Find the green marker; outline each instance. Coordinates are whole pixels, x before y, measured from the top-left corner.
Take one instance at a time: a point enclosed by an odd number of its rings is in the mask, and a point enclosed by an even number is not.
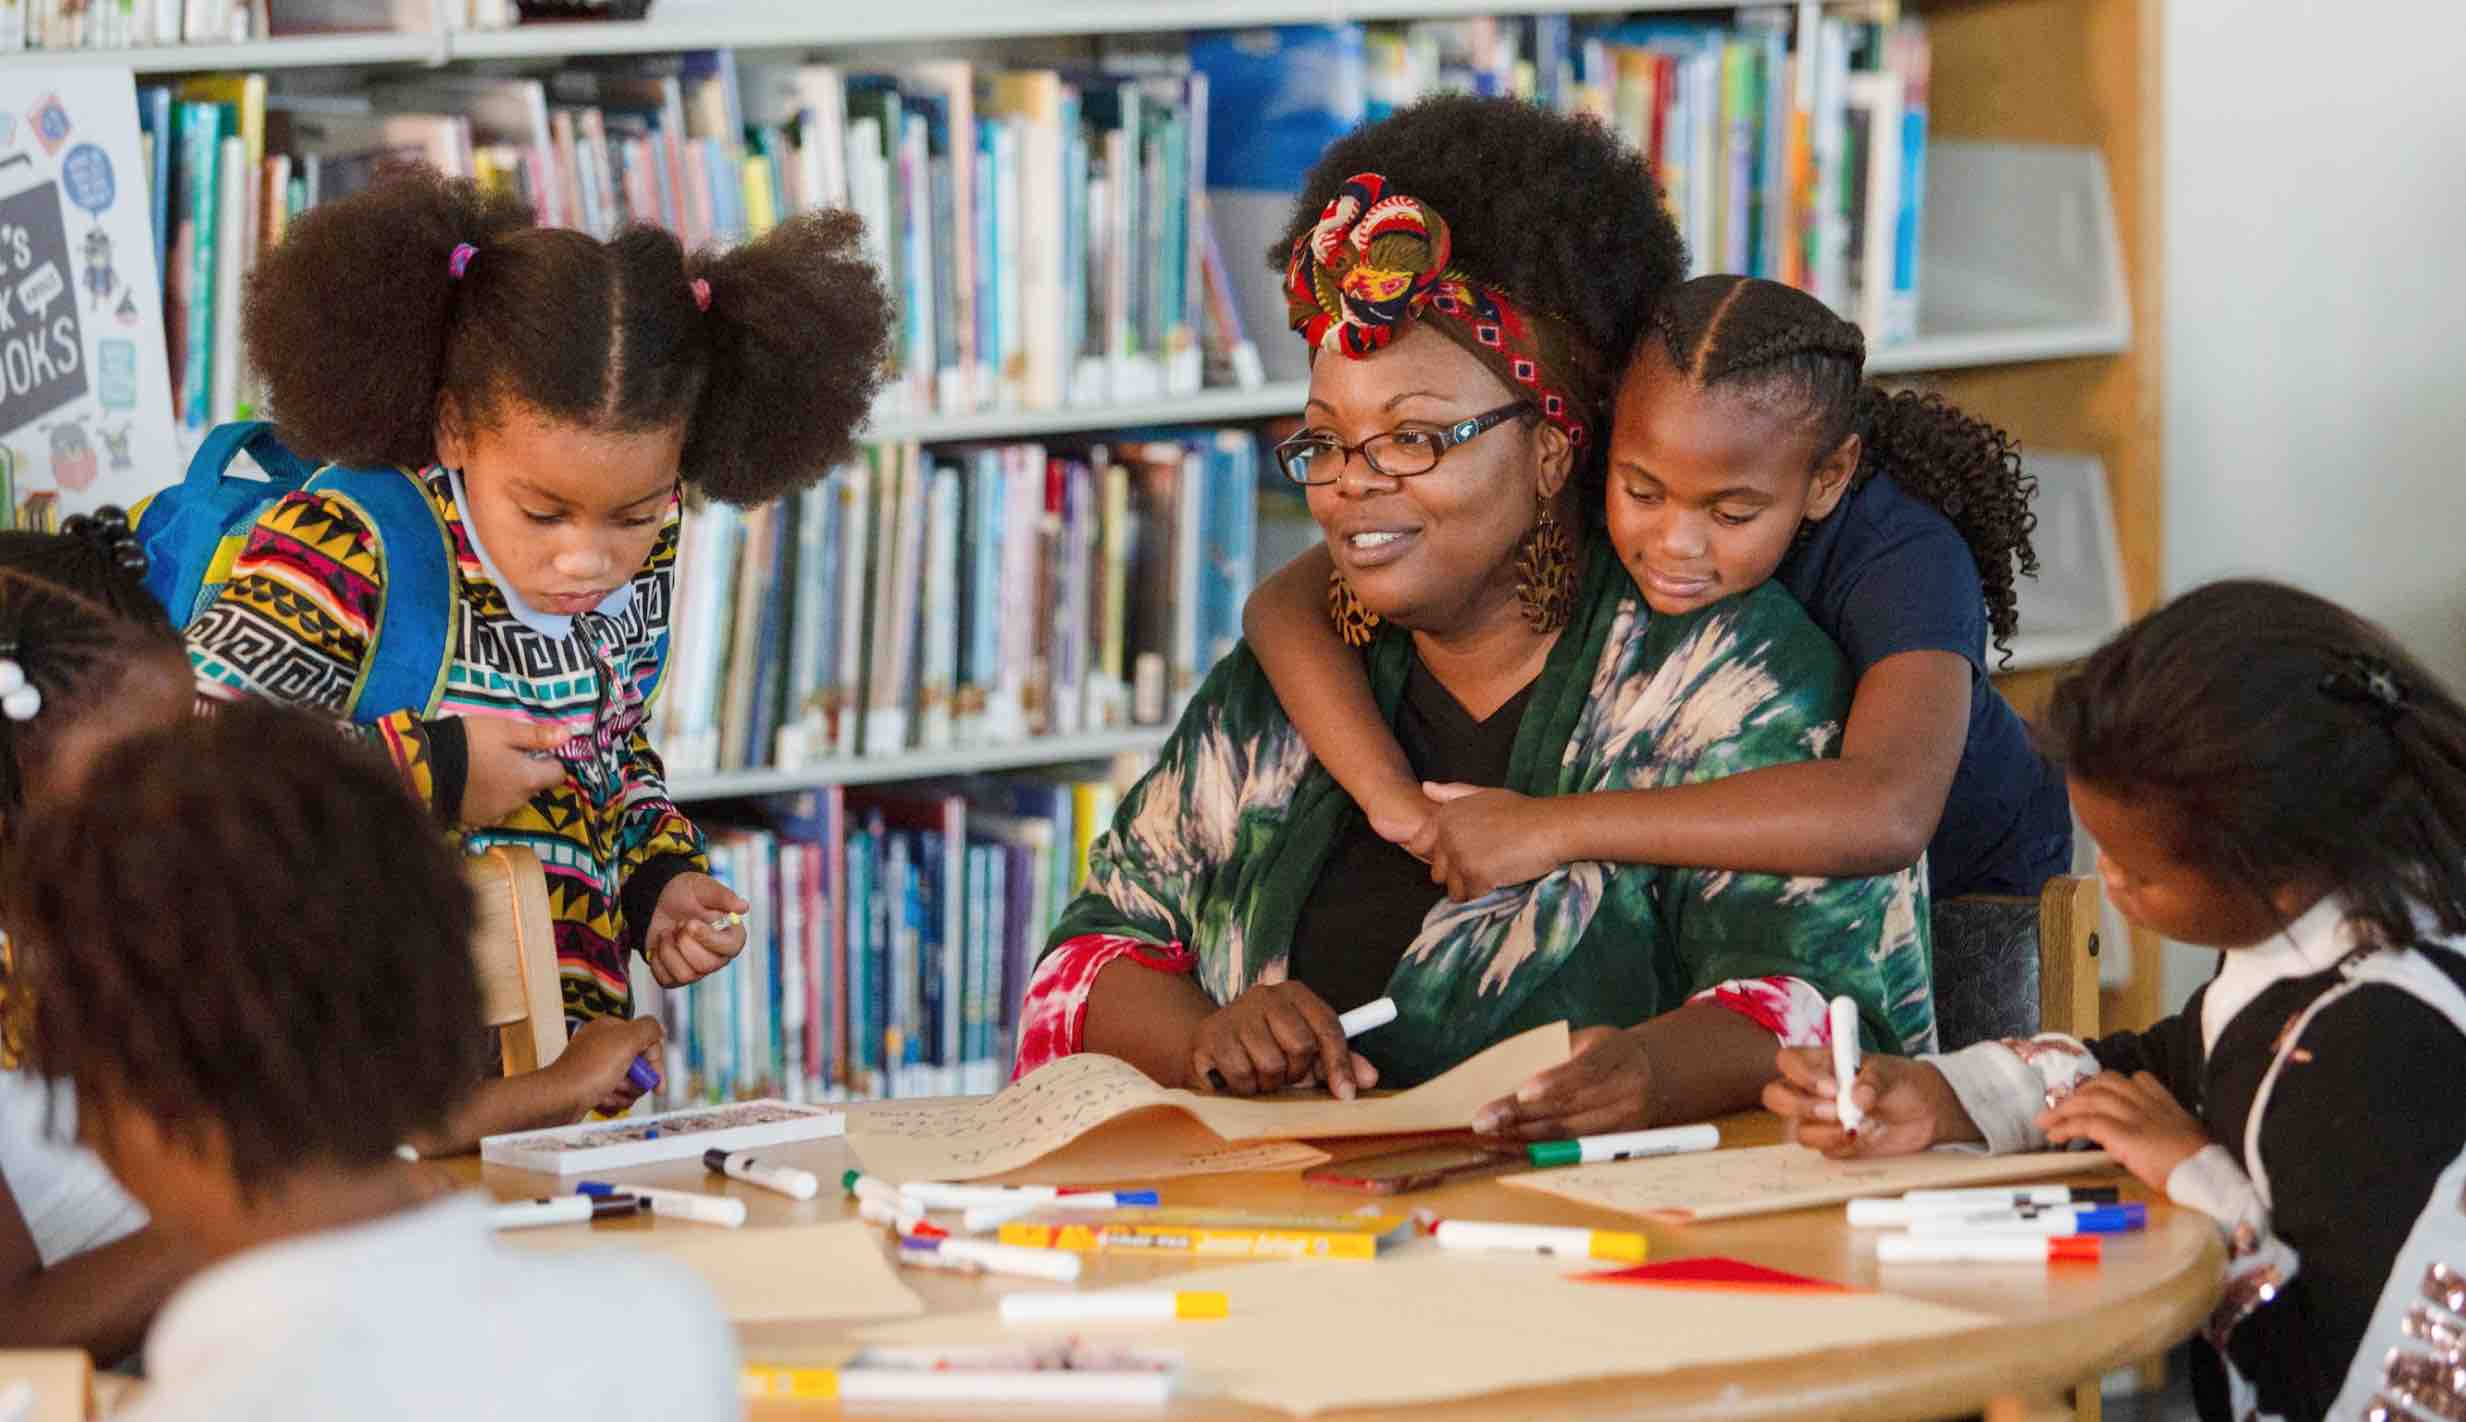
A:
[[[1712,1150],[1720,1145],[1718,1128],[1708,1123],[1690,1126],[1586,1137],[1568,1140],[1536,1143],[1528,1147],[1528,1157],[1537,1168],[1639,1159]]]

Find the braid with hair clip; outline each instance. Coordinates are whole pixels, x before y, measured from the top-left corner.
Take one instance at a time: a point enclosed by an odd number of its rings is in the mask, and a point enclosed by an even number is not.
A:
[[[2033,544],[2035,479],[2023,473],[2018,448],[2007,434],[1930,394],[1887,391],[1864,380],[1865,338],[1861,330],[1803,291],[1769,280],[1724,275],[1686,281],[1657,308],[1646,341],[1658,340],[1677,371],[1699,388],[1730,386],[1789,399],[1815,430],[1818,451],[1829,452],[1854,432],[1863,442],[1853,487],[1883,471],[1902,489],[1945,515],[1969,547],[1981,581],[1992,640],[2006,658],[2017,623],[2017,577],[2037,575],[2039,565]]]

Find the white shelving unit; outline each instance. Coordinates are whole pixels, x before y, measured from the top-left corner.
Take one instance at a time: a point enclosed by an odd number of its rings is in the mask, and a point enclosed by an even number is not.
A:
[[[445,36],[428,32],[381,32],[276,38],[240,44],[149,47],[123,49],[39,50],[0,54],[0,72],[38,70],[70,65],[87,67],[124,66],[141,75],[181,73],[432,64],[445,61]]]
[[[1164,727],[1143,727],[1129,730],[1035,739],[1022,744],[827,760],[807,767],[677,775],[668,785],[675,800],[690,802],[776,794],[833,785],[876,784],[1105,761],[1121,754],[1150,754],[1162,745],[1169,731]]]
[[[1024,438],[1083,431],[1168,425],[1237,422],[1299,413],[1308,398],[1306,382],[1272,382],[1254,389],[1211,389],[1192,396],[1125,405],[1068,407],[1052,410],[1003,410],[966,414],[878,417],[866,430],[867,440],[939,442]]]

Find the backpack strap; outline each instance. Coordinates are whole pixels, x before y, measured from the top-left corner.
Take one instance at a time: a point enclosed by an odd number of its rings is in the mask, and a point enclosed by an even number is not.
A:
[[[452,651],[452,629],[458,598],[458,582],[450,534],[416,475],[394,467],[355,469],[328,467],[307,480],[306,489],[350,506],[374,535],[385,574],[376,633],[344,711],[352,720],[368,724],[407,708],[424,717],[433,714],[440,701]]]
[[[300,459],[281,443],[269,421],[249,421],[221,424],[208,432],[188,465],[176,498],[158,501],[150,495],[130,519],[149,561],[148,585],[176,621],[184,621],[197,606],[211,560],[178,557],[179,549],[212,547],[247,514],[309,482],[317,467]],[[247,479],[225,480],[231,461],[244,449],[267,475],[271,483]]]

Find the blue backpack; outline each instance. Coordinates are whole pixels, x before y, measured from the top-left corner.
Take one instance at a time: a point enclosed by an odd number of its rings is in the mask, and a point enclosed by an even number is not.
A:
[[[177,626],[186,627],[219,597],[259,518],[290,493],[305,491],[329,496],[350,507],[375,534],[387,579],[380,615],[361,674],[343,711],[348,720],[369,725],[406,708],[424,717],[435,714],[451,659],[458,586],[452,537],[416,475],[398,467],[352,468],[312,465],[283,446],[268,421],[227,423],[210,430],[180,483],[145,499],[131,512],[135,533],[148,558],[147,585]],[[244,448],[267,477],[262,480],[228,472],[234,456]]]

